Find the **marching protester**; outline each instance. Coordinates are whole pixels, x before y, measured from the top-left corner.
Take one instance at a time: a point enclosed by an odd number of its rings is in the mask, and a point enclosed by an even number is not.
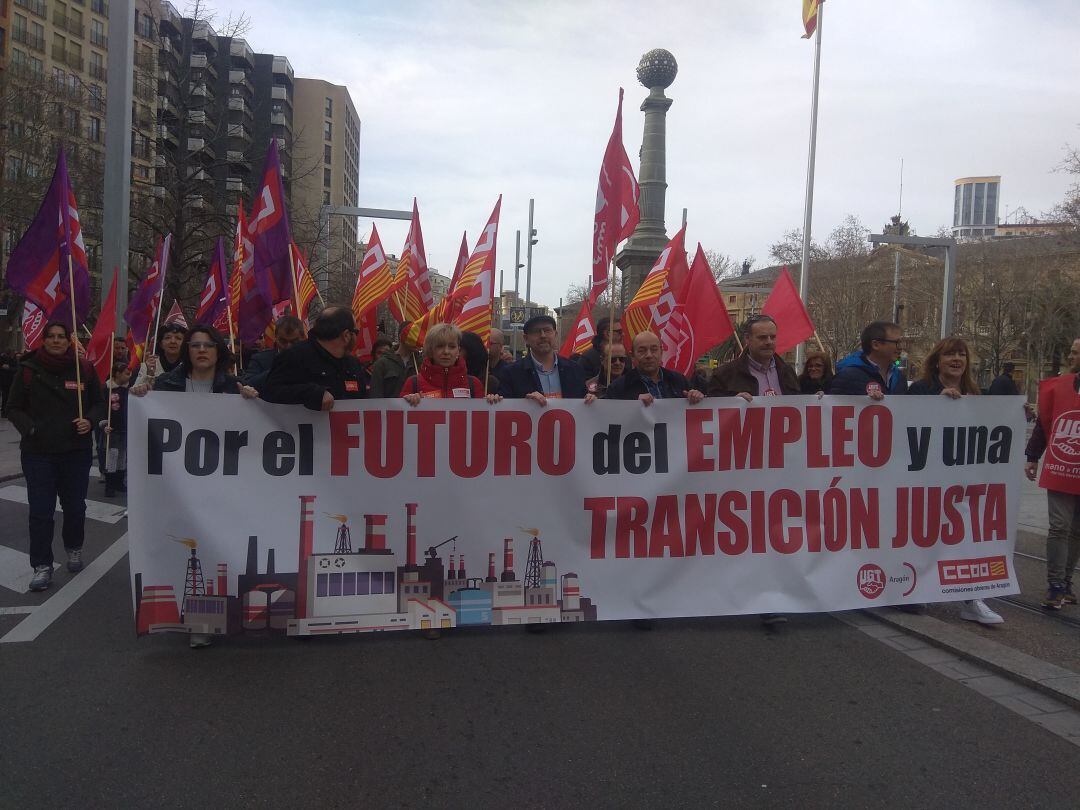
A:
[[[107,438],[101,448],[104,459],[102,466],[105,482],[105,496],[110,498],[127,491],[126,484],[126,469],[127,457],[126,446],[127,430],[128,386],[131,376],[131,371],[126,360],[114,360],[110,378],[106,383],[104,393],[107,406],[107,417],[99,421],[99,427]]]
[[[745,348],[740,356],[718,367],[713,373],[709,382],[708,396],[727,397],[739,397],[750,403],[755,396],[772,396],[795,395],[800,393],[798,381],[794,369],[783,361],[775,352],[777,329],[775,320],[767,315],[760,314],[749,317],[740,330]],[[782,614],[769,613],[760,615],[762,623],[768,626],[776,626],[787,622],[787,617]]]
[[[58,498],[63,512],[62,538],[67,555],[67,569],[74,574],[83,569],[82,554],[85,526],[86,498],[92,461],[91,428],[104,412],[101,388],[92,364],[76,357],[68,324],[51,320],[45,327],[42,347],[22,358],[12,383],[8,408],[10,419],[21,435],[20,451],[29,507],[30,563],[33,568],[30,591],[46,590],[52,583],[54,518]]]
[[[423,398],[484,398],[490,405],[500,402],[502,397],[494,393],[485,394],[483,381],[469,372],[461,349],[462,331],[451,324],[441,323],[433,326],[428,330],[424,343],[424,358],[418,374],[409,377],[402,386],[401,395],[410,405],[417,406]]]
[[[599,320],[596,325],[596,333],[592,340],[592,346],[580,355],[577,360],[585,373],[586,379],[596,376],[599,372],[603,356],[606,354],[606,350],[609,339],[613,338],[616,344],[623,344],[623,335],[621,323],[617,321],[612,328],[610,318],[604,317]]]
[[[487,349],[490,361],[490,364],[488,373],[497,377],[503,368],[513,360],[504,359],[505,335],[501,330],[496,328],[491,328],[489,335]]]
[[[384,352],[371,366],[370,398],[395,398],[400,395],[402,384],[416,371],[415,346],[408,340],[408,333],[412,323],[405,323],[400,327],[397,347],[391,351]]]
[[[608,390],[608,353],[602,354],[600,371],[597,375],[586,381],[586,387],[587,391],[602,399]],[[628,361],[626,349],[621,342],[611,345],[610,362],[611,368],[610,379],[612,383],[621,377],[626,370]]]
[[[281,352],[304,339],[304,324],[298,317],[286,315],[277,319],[274,326],[274,346],[253,355],[244,367],[242,382],[261,391],[276,357]]]
[[[826,391],[833,377],[832,365],[828,355],[820,351],[811,351],[806,354],[803,370],[798,377],[800,393],[805,394],[814,394]]]
[[[460,349],[468,374],[480,380],[484,386],[485,393],[498,393],[500,384],[498,378],[489,371],[490,357],[482,339],[478,334],[470,331],[462,331],[460,337]]]
[[[852,353],[838,362],[835,373],[826,390],[828,394],[851,395],[868,395],[875,400],[881,400],[888,394],[904,394],[907,389],[907,383],[897,363],[903,349],[903,330],[898,324],[885,321],[875,321],[866,326],[861,333],[860,350]]]
[[[910,395],[942,395],[950,399],[958,399],[963,396],[978,395],[980,391],[971,373],[970,353],[966,342],[959,338],[951,337],[938,341],[924,361],[922,377],[911,385],[906,392]],[[989,608],[982,599],[963,601],[959,616],[963,619],[989,625],[1003,623],[1005,619]]]
[[[691,404],[700,403],[704,397],[701,391],[691,388],[686,377],[679,373],[662,367],[662,345],[658,336],[651,332],[641,332],[634,337],[632,343],[634,365],[612,381],[605,394],[605,399],[620,400],[638,400],[645,406],[649,406],[657,399],[684,398]],[[616,343],[611,348],[614,357]]]
[[[588,403],[595,401],[596,396],[586,390],[586,378],[581,366],[569,359],[557,355],[558,337],[556,321],[548,315],[537,315],[527,320],[523,327],[524,339],[529,350],[526,356],[504,368],[499,378],[501,395],[508,398],[526,398],[544,406],[549,399],[583,399]]]
[[[709,380],[708,395],[722,397],[738,396],[749,402],[755,396],[793,395],[800,393],[798,381],[794,369],[777,356],[775,351],[777,330],[776,321],[768,315],[758,314],[750,317],[743,325],[741,331],[745,348],[741,355],[715,369]]]
[[[335,305],[322,309],[310,329],[309,337],[277,355],[260,395],[265,401],[282,404],[301,404],[312,410],[332,410],[336,401],[366,398],[365,374],[358,359],[352,354],[358,332],[350,307]]]
[[[1040,384],[1039,414],[1025,451],[1025,473],[1029,480],[1035,481],[1039,460],[1049,445],[1057,465],[1064,468],[1059,472],[1044,467],[1038,484],[1047,491],[1049,522],[1046,545],[1048,590],[1042,604],[1046,609],[1059,610],[1064,605],[1077,605],[1077,597],[1073,587],[1073,577],[1080,554],[1080,463],[1075,450],[1075,433],[1067,430],[1053,430],[1065,413],[1080,410],[1080,337],[1072,343],[1068,358],[1069,371]],[[1058,442],[1062,443],[1064,451],[1054,452]]]
[[[146,357],[141,365],[135,382],[136,386],[143,384],[151,385],[155,377],[160,374],[172,371],[181,363],[181,347],[187,333],[186,328],[178,323],[172,322],[166,324],[159,329],[154,352]]]
[[[214,327],[197,324],[191,328],[182,344],[179,364],[172,370],[155,378],[152,386],[147,383],[138,384],[131,389],[130,393],[135,396],[145,396],[150,390],[179,392],[240,394],[247,399],[257,398],[260,394],[256,389],[242,383],[228,371],[232,360],[226,341]]]

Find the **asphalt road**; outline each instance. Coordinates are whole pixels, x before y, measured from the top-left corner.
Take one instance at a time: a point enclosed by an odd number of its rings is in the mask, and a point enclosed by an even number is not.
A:
[[[33,642],[0,645],[0,806],[169,807],[219,806],[522,807],[976,807],[1075,806],[1080,787],[1076,746],[828,615],[794,617],[781,634],[766,633],[754,618],[672,620],[644,633],[624,623],[556,627],[535,636],[516,628],[448,632],[436,642],[405,634],[309,640],[237,638],[194,652],[181,637],[134,638],[125,558]],[[91,557],[103,552],[126,526],[89,523]],[[4,544],[21,525],[20,505],[0,501]],[[0,605],[53,597],[1,594]],[[22,617],[0,615],[0,635]]]

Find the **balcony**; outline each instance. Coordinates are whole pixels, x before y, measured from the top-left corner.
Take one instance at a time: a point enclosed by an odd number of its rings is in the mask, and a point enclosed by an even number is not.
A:
[[[168,117],[174,119],[178,117],[177,107],[173,100],[169,97],[161,94],[158,98],[158,110],[162,113],[163,117]]]
[[[108,3],[104,0],[91,0],[91,11],[107,18],[108,16]]]
[[[159,4],[160,16],[160,24],[162,35],[179,35],[183,33],[182,16],[172,4],[172,3],[165,0]]]
[[[226,181],[226,190],[230,192],[237,192],[246,193],[246,186],[245,182],[242,178],[234,177],[229,177]]]
[[[163,199],[166,195],[166,190],[164,186],[158,185],[154,185],[151,190],[153,196]]]
[[[85,36],[85,27],[81,22],[77,22],[72,18],[67,16],[57,9],[52,16],[53,25],[81,38]]]
[[[229,71],[229,84],[245,88],[249,94],[253,92],[253,85],[245,70],[234,69]]]
[[[197,166],[189,166],[187,169],[187,177],[192,180],[199,181],[207,181],[211,180],[211,176],[207,173],[205,169]]]
[[[294,73],[293,68],[287,57],[283,56],[274,56],[272,64],[272,73],[276,75],[283,75],[287,77],[289,84],[293,83],[294,77]]]
[[[284,113],[271,113],[271,124],[274,126],[281,126],[286,128],[291,131],[292,129],[292,120],[284,114]]]
[[[193,43],[198,42],[201,46],[206,48],[211,51],[216,51],[216,33],[207,20],[196,20],[193,25],[191,35]]]
[[[106,65],[93,62],[89,63],[89,74],[92,79],[101,80],[106,80]]]
[[[190,92],[193,101],[203,102],[211,97],[210,92],[205,83],[193,83],[190,87]]]
[[[22,44],[33,50],[43,53],[46,51],[44,35],[35,35],[26,29],[14,29],[12,33],[12,38],[14,41]]]
[[[47,19],[47,8],[44,0],[15,0],[15,5],[27,10],[43,19]]]
[[[210,159],[212,160],[216,158],[216,151],[212,144],[202,138],[194,138],[188,137],[187,144],[188,151]]]
[[[283,85],[273,85],[271,89],[271,97],[273,100],[288,101],[291,105],[291,95],[287,86]]]
[[[160,168],[162,169],[166,167],[166,159],[164,155],[158,154],[153,157],[153,166],[156,168]]]
[[[156,128],[156,136],[158,140],[167,145],[171,145],[174,149],[179,146],[179,139],[175,131],[170,126],[163,124],[159,124]]]
[[[84,68],[84,61],[81,56],[71,51],[67,51],[61,46],[57,45],[53,45],[51,52],[54,62],[60,62],[68,66],[81,72]]]
[[[103,48],[107,48],[107,35],[102,31],[92,29],[90,33],[90,42],[97,47]]]
[[[206,112],[202,110],[193,109],[188,111],[187,118],[188,122],[192,124],[201,126],[206,124],[207,119]]]
[[[249,166],[249,162],[247,161],[243,152],[236,150],[228,150],[226,153],[226,158],[229,163],[235,166],[241,166],[245,167]]]
[[[235,60],[243,63],[250,67],[254,67],[254,53],[246,41],[241,38],[234,38],[230,44],[230,56]]]
[[[252,140],[252,135],[250,130],[242,124],[229,123],[227,133],[230,138],[237,138],[242,140],[246,143],[250,143]]]

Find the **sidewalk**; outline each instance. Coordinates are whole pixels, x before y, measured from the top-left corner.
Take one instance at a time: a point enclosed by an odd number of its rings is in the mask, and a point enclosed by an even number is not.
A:
[[[8,419],[0,418],[0,482],[23,476],[22,475],[19,446],[20,438],[18,432]]]

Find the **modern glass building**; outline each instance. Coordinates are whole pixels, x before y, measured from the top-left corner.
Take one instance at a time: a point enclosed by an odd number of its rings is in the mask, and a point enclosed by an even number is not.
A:
[[[1000,176],[963,177],[955,180],[953,225],[952,230],[954,238],[981,238],[994,236],[998,220],[998,207],[1000,196]]]

